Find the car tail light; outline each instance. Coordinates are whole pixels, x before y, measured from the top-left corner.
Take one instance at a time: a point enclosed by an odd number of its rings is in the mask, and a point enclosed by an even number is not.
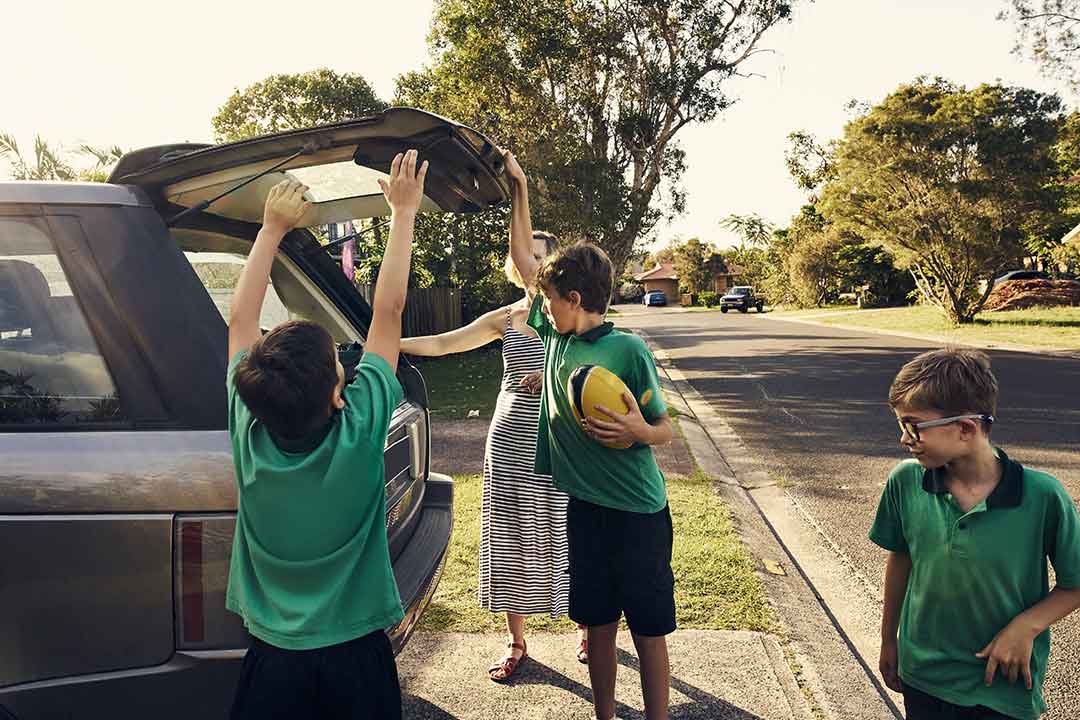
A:
[[[179,650],[211,650],[247,647],[247,638],[241,619],[225,609],[229,564],[236,519],[233,513],[208,514],[176,516],[174,527],[174,623],[175,646]]]

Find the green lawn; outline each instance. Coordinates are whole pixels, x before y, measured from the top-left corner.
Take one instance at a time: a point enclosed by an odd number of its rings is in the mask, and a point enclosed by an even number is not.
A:
[[[699,472],[689,477],[668,477],[668,490],[675,535],[673,566],[676,578],[677,621],[681,628],[775,630],[776,620],[753,568],[753,560],[733,530],[729,510],[716,495],[708,478]],[[503,616],[487,612],[477,606],[478,560],[480,527],[481,479],[477,476],[455,477],[455,527],[447,564],[434,599],[421,620],[421,627],[429,630],[471,632],[500,631],[504,629]],[[545,616],[533,616],[526,621],[529,631],[569,631],[573,625],[565,618],[554,621]]]
[[[470,410],[479,410],[481,417],[490,418],[493,412],[502,375],[501,345],[495,343],[477,350],[441,358],[415,358],[414,361],[425,379],[432,416],[452,419],[465,418]]]
[[[968,342],[1014,344],[1050,349],[1080,349],[1080,307],[1033,308],[1024,310],[980,313],[973,324],[959,327],[951,325],[937,308],[921,306],[875,310],[857,310],[850,306],[845,307],[775,312],[774,316],[812,319],[826,325],[870,328],[878,330],[920,334],[935,337],[945,342]]]

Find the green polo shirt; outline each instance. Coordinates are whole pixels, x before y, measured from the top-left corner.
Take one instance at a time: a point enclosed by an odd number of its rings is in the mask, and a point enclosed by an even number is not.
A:
[[[609,448],[589,438],[579,425],[573,412],[567,385],[572,371],[582,365],[600,365],[620,377],[637,399],[644,418],[651,423],[667,412],[652,355],[639,336],[615,330],[609,321],[581,335],[559,334],[543,312],[543,296],[538,294],[533,303],[528,321],[545,344],[545,376],[537,439],[536,472],[552,476],[555,486],[570,496],[601,506],[637,513],[656,513],[667,505],[665,480],[648,445],[637,445],[624,449]]]
[[[989,688],[984,683],[986,661],[975,657],[1013,619],[1049,594],[1048,558],[1053,565],[1059,587],[1080,588],[1080,522],[1072,499],[1055,477],[1023,467],[997,450],[1003,468],[1003,478],[988,498],[964,514],[946,487],[946,470],[924,470],[914,459],[900,463],[892,472],[883,493],[869,537],[876,544],[890,551],[910,554],[912,567],[901,613],[898,643],[900,676],[905,683],[948,702],[964,706],[982,705],[1012,717],[1035,720],[1047,709],[1042,694],[1050,646],[1050,630],[1039,635],[1034,642],[1031,666],[1034,689],[1028,692],[1022,679],[1013,686],[1000,672]]]
[[[226,602],[227,608],[241,615],[249,632],[267,643],[284,649],[303,650],[338,644],[396,624],[404,616],[388,553],[383,452],[391,416],[404,393],[389,365],[379,356],[363,354],[355,379],[342,391],[346,407],[335,415],[321,438],[317,436],[303,449],[275,442],[264,425],[255,419],[236,392],[232,377],[243,351],[231,360],[228,373],[229,432],[231,437],[239,499]]]

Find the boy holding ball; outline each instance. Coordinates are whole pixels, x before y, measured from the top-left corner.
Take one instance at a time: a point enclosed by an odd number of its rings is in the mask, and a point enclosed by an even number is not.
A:
[[[624,613],[640,658],[642,687],[647,720],[666,719],[670,681],[666,636],[675,630],[674,580],[671,568],[672,527],[664,480],[650,447],[670,442],[673,434],[651,353],[639,337],[616,330],[604,318],[612,289],[613,271],[607,255],[593,244],[577,243],[538,263],[533,254],[526,177],[512,154],[506,154],[506,168],[513,182],[513,222],[510,243],[511,256],[521,277],[539,287],[528,321],[545,345],[545,374],[537,442],[536,471],[552,475],[555,485],[570,496],[567,513],[571,619],[588,627],[588,665],[598,720],[610,720],[615,714],[616,636],[620,618]],[[626,408],[596,408],[607,419],[587,418],[577,421],[567,383],[574,370],[583,365],[600,365],[618,376],[630,391],[621,398]]]

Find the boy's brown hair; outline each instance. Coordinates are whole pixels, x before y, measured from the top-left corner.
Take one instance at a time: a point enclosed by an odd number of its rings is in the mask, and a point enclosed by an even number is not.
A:
[[[336,363],[336,349],[333,339],[325,329],[316,323],[304,320],[293,320],[279,325],[255,342],[234,371],[233,380],[239,396],[255,417],[266,425],[272,434],[283,438],[298,439],[316,430],[329,418],[332,395],[339,380]]]
[[[541,288],[557,292],[560,297],[566,298],[571,291],[577,291],[581,297],[581,308],[589,312],[602,313],[606,312],[611,295],[613,283],[613,266],[607,254],[597,246],[580,240],[548,257],[538,270],[536,281]]]
[[[974,413],[992,415],[996,413],[999,388],[988,355],[978,350],[954,348],[945,348],[922,353],[903,366],[892,383],[889,393],[889,405],[894,409],[900,406],[923,410],[933,410],[948,414]]]

